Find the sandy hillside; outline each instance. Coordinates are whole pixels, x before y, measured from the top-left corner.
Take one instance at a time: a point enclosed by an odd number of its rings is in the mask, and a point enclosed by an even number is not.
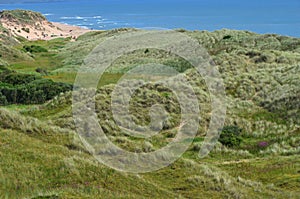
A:
[[[48,21],[44,16],[39,13],[28,11],[19,10],[17,11],[5,11],[0,13],[0,21],[3,27],[7,29],[12,35],[17,36],[21,36],[30,40],[48,40],[60,37],[72,37],[72,39],[76,39],[79,36],[92,30],[84,29],[80,27],[57,23],[53,23]]]

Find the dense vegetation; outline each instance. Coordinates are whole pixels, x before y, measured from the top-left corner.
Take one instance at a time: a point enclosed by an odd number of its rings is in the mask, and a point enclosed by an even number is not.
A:
[[[39,104],[44,103],[49,100],[63,92],[69,91],[73,88],[70,84],[62,83],[58,83],[48,79],[43,79],[36,75],[24,74],[9,70],[4,67],[0,68],[0,105],[17,104]]]
[[[96,110],[101,126],[112,142],[128,151],[139,152],[151,152],[164,146],[176,135],[180,110],[176,97],[171,92],[160,85],[148,84],[136,91],[130,103],[130,113],[135,122],[142,125],[149,123],[149,113],[151,106],[157,102],[161,103],[169,114],[168,120],[163,124],[163,131],[149,139],[138,139],[128,135],[114,122],[111,110],[111,95],[115,84],[125,72],[138,64],[153,63],[161,63],[169,65],[184,73],[192,86],[200,104],[201,119],[197,135],[189,149],[180,159],[169,166],[156,172],[136,175],[113,170],[95,160],[83,146],[76,132],[72,112],[72,94],[70,85],[56,82],[73,83],[76,73],[86,55],[100,42],[109,37],[116,36],[125,32],[138,30],[126,29],[92,32],[81,36],[74,43],[67,39],[57,39],[49,41],[27,41],[21,38],[11,38],[3,31],[0,42],[0,64],[6,65],[0,69],[1,92],[0,101],[12,105],[0,107],[0,198],[226,198],[299,198],[300,176],[300,95],[300,39],[276,35],[261,35],[245,31],[222,30],[213,32],[177,30],[198,40],[209,52],[223,77],[226,89],[227,115],[225,125],[221,132],[220,139],[210,154],[201,160],[197,157],[210,120],[211,107],[209,94],[204,81],[186,62],[178,57],[152,49],[144,49],[127,54],[119,58],[106,72],[100,82],[96,97]],[[42,103],[37,105],[28,105],[33,103]]]
[[[240,145],[242,141],[242,137],[241,139],[240,135],[242,131],[243,130],[236,126],[225,126],[221,131],[220,135],[219,142],[226,146],[231,147],[236,147],[240,146]]]

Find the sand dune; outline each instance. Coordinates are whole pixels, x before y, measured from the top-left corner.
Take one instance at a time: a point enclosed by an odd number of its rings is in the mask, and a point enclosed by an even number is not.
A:
[[[20,21],[15,20],[8,18],[0,18],[0,21],[3,27],[7,29],[10,33],[11,34],[15,36],[20,36],[25,38],[29,40],[48,40],[56,38],[63,38],[72,37],[73,40],[77,38],[79,36],[87,32],[91,31],[92,30],[81,28],[81,27],[64,24],[52,22],[50,22],[46,20],[42,20],[36,21],[33,23],[20,23]]]

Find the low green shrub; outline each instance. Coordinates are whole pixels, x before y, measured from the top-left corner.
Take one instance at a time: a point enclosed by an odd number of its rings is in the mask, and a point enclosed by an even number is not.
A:
[[[224,145],[228,147],[236,147],[241,145],[242,139],[240,135],[242,131],[242,129],[237,126],[225,126],[222,130],[220,135],[219,142],[220,142]]]
[[[39,73],[42,75],[48,75],[48,73],[46,69],[38,68],[35,70],[38,74]]]
[[[35,80],[41,78],[34,75],[30,75],[28,74],[16,73],[12,72],[10,73],[2,76],[2,79],[0,75],[0,81],[9,84],[16,85],[27,84]]]
[[[7,70],[3,70],[5,71],[0,72],[0,105],[15,104],[36,104],[43,103],[53,98],[61,93],[68,91],[72,89],[72,85],[64,83],[55,82],[49,79],[43,79],[40,77],[33,75],[23,74]]]
[[[229,39],[233,37],[230,35],[225,35],[223,38],[223,40]]]
[[[25,32],[30,33],[30,32],[29,28],[21,28],[21,30],[23,30]]]
[[[23,45],[23,50],[26,52],[35,53],[48,52],[48,50],[40,46],[36,45],[25,45],[24,47]]]
[[[0,105],[7,105],[8,103],[6,97],[4,95],[3,96],[1,92],[0,94]]]

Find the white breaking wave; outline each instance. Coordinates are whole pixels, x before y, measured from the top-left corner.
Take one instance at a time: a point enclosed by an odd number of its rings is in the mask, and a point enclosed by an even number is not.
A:
[[[96,16],[90,17],[76,16],[63,16],[65,17],[60,17],[60,19],[75,19],[80,20],[95,19],[102,19],[102,16]]]
[[[118,24],[118,22],[116,21],[98,21],[97,24]]]
[[[60,19],[80,19],[80,20],[85,18],[78,16],[75,17],[60,17]]]
[[[76,24],[76,26],[93,26],[95,24],[91,23],[89,24],[83,23],[85,24]]]

